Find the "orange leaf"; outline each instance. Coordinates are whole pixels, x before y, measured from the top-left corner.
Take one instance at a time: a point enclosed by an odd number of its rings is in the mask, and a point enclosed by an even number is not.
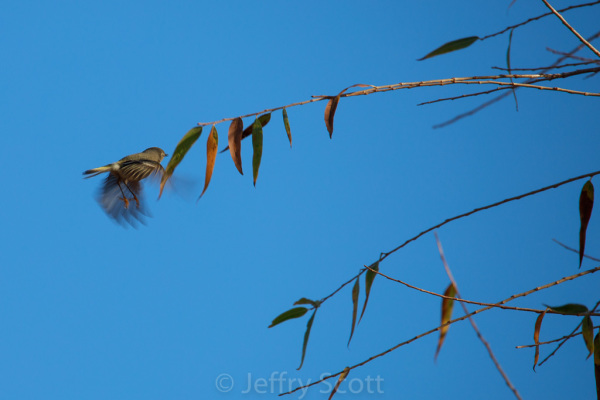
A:
[[[228,137],[229,149],[233,160],[235,165],[239,172],[243,175],[242,167],[241,152],[241,142],[243,130],[243,124],[242,119],[239,117],[233,120],[229,128]]]
[[[205,183],[204,188],[199,198],[204,194],[210,183],[216,159],[218,144],[218,134],[215,126],[213,125],[207,141],[207,163],[206,168]]]
[[[452,299],[442,298],[441,319],[441,325],[443,325],[450,321],[452,314],[454,300]],[[442,346],[449,327],[449,324],[440,328],[440,335],[434,359],[436,359]],[[451,297],[456,297],[456,290],[453,284],[451,283],[444,292],[444,296]]]

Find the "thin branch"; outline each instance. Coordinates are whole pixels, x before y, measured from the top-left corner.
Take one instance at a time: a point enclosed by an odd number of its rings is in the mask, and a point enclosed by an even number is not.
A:
[[[546,71],[552,69],[557,69],[561,68],[579,66],[593,64],[600,64],[600,60],[590,60],[582,62],[576,63],[571,63],[554,66],[545,67],[525,68],[511,68],[510,71],[539,71],[544,70]],[[504,67],[493,66],[490,68],[505,71],[509,71],[509,69]]]
[[[538,362],[538,366],[542,365],[554,355],[562,346],[569,338],[568,336],[567,338],[563,339],[559,344],[554,350],[553,352],[549,354],[546,358],[539,363]],[[572,332],[569,336],[572,335],[579,330],[580,326],[581,326],[583,321],[580,321],[579,323]],[[595,306],[592,311],[593,312],[597,311],[596,310],[600,305],[600,300]]]
[[[529,312],[539,314],[546,312],[546,314],[553,314],[564,315],[564,313],[558,312],[551,309],[546,310],[500,305],[496,303],[491,303],[469,300],[462,298],[448,296],[424,289],[410,284],[397,278],[393,278],[379,271],[375,270],[368,266],[364,266],[369,270],[377,274],[390,281],[401,284],[409,288],[420,292],[438,297],[444,299],[454,300],[463,303],[495,308],[514,311]],[[583,312],[585,313],[572,314],[576,316],[600,316],[600,313],[595,313]]]
[[[512,29],[520,27],[533,21],[538,20],[547,16],[552,15],[552,11],[544,14],[531,18],[525,21],[515,25],[510,26],[496,33],[485,36],[479,40],[485,40],[502,34]],[[572,9],[589,6],[595,5],[600,3],[600,1],[596,1],[588,3],[582,4],[572,6],[559,10],[561,13]]]
[[[492,99],[487,101],[476,107],[466,112],[460,114],[448,120],[433,126],[434,129],[442,128],[452,124],[464,118],[471,116],[510,95],[510,92],[505,92]],[[582,44],[580,44],[570,52],[568,54],[557,59],[553,65],[558,65],[561,63],[571,55],[581,50],[585,46]],[[600,37],[600,31],[597,32],[586,40],[591,41],[599,37]]]
[[[479,309],[465,316],[457,318],[430,330],[422,333],[410,339],[400,343],[384,351],[350,367],[349,370],[351,370],[362,366],[397,349],[425,336],[429,335],[439,330],[443,327],[463,320],[471,316],[475,315],[493,308],[492,306]],[[563,283],[564,282],[576,279],[582,276],[600,271],[600,267],[598,267],[593,269],[580,272],[580,273],[566,277],[545,285],[534,288],[525,292],[513,295],[508,298],[496,303],[496,306],[504,304],[518,298],[526,296],[532,293],[552,287]],[[293,393],[297,391],[320,383],[326,380],[339,376],[342,371],[336,373],[302,386],[299,386],[290,391],[279,394],[281,396]]]
[[[567,339],[581,335],[582,333],[580,330],[579,332],[573,333],[572,334],[563,336],[563,337],[548,341],[543,342],[539,342],[536,346],[536,344],[526,345],[515,346],[516,349],[531,348],[535,347],[539,345],[543,345],[555,343],[565,339],[569,340]],[[593,329],[597,329],[599,327],[593,327]]]
[[[560,13],[549,4],[547,0],[542,0],[543,3],[550,9],[552,13],[556,15],[563,24],[586,46],[597,56],[600,57],[600,52],[576,31],[564,18]]]
[[[597,62],[597,60],[595,60],[588,58],[577,56],[559,51],[546,46],[546,50],[552,53],[557,55],[561,55],[567,58],[573,59],[581,61],[592,62]]]
[[[578,254],[579,252],[579,251],[566,245],[562,243],[556,239],[553,238],[552,240],[556,243],[568,250],[572,251]],[[590,256],[584,254],[583,256],[594,261],[596,261],[600,262],[600,259]]]
[[[483,336],[477,325],[470,315],[468,318],[476,334],[488,352],[489,355],[496,368],[506,383],[517,399],[523,399],[508,377],[497,359],[488,341]],[[434,232],[436,242],[441,259],[447,274],[454,287],[456,294],[456,298],[458,299],[462,297],[459,291],[457,283],[454,278],[446,259],[444,253],[441,243],[437,234],[437,232]],[[464,302],[460,302],[464,312],[468,317],[469,312]]]

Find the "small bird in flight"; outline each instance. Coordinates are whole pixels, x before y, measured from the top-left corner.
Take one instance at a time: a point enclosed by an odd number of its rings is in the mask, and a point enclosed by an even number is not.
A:
[[[151,147],[140,153],[129,155],[113,163],[83,172],[87,179],[106,172],[109,173],[98,196],[98,201],[107,214],[120,223],[124,219],[133,225],[132,216],[143,223],[142,215],[147,215],[140,201],[142,194],[142,185],[140,181],[152,175],[157,175],[161,177],[164,172],[161,162],[167,154],[161,149],[157,147]],[[130,207],[130,201],[135,201],[135,207]]]

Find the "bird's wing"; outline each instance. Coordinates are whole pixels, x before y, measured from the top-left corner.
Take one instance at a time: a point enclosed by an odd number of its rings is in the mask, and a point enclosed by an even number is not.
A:
[[[120,165],[119,172],[123,180],[125,180],[129,182],[134,181],[139,181],[153,174],[158,173],[162,174],[164,170],[161,164],[157,162],[149,160],[128,160],[130,161],[125,161]]]
[[[113,173],[109,173],[103,185],[98,194],[98,201],[107,214],[120,224],[128,223],[133,226],[138,222],[144,223],[144,216],[150,216],[145,208],[142,194],[142,184],[138,181],[131,181],[126,184]],[[134,194],[139,201],[139,208],[134,198]],[[123,196],[127,198],[129,203],[127,207]]]

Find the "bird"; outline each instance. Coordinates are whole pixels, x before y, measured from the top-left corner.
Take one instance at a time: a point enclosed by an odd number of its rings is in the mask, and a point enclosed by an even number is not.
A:
[[[140,200],[142,196],[142,187],[141,180],[154,175],[162,177],[164,170],[161,162],[167,155],[160,147],[151,147],[139,153],[132,154],[110,164],[84,171],[85,180],[103,173],[109,173],[98,195],[98,201],[106,213],[116,221],[120,223],[125,220],[133,226],[135,222],[132,217],[143,223],[143,215],[148,215]],[[135,207],[130,207],[130,201],[135,200]]]

